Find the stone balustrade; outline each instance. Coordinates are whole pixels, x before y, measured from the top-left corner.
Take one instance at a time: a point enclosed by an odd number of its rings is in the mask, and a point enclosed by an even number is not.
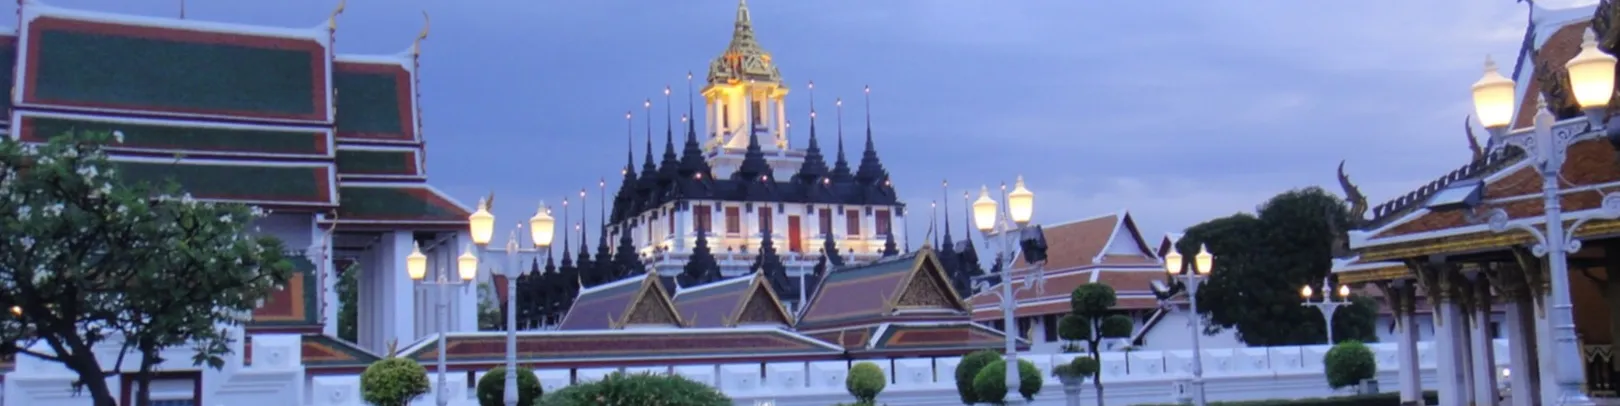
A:
[[[821,406],[850,401],[843,385],[851,361],[828,361],[708,364],[624,367],[542,368],[534,372],[548,393],[579,381],[595,380],[617,371],[676,374],[715,386],[742,405],[763,404]],[[298,363],[297,336],[254,336],[254,363],[243,367],[239,359],[218,371],[200,373],[205,404],[252,404],[247,398],[303,399],[307,405],[361,406],[358,375],[307,377]],[[1203,351],[1204,375],[1211,400],[1238,400],[1255,398],[1324,396],[1332,394],[1322,374],[1322,360],[1329,345],[1291,347],[1212,349]],[[1101,374],[1109,398],[1117,402],[1169,402],[1172,384],[1189,378],[1194,354],[1191,350],[1108,352],[1101,355]],[[956,404],[954,371],[961,357],[855,360],[875,362],[889,374],[890,382],[879,400],[892,406]],[[88,398],[71,396],[72,375],[54,365],[19,360],[19,369],[5,376],[5,405],[89,405]],[[1062,386],[1049,374],[1053,366],[1068,362],[1079,354],[1027,354],[1022,357],[1034,363],[1044,374],[1047,382],[1035,404],[1063,404]],[[1386,392],[1396,390],[1397,347],[1392,344],[1372,344]],[[469,374],[458,372],[447,375],[452,405],[476,406]],[[1432,379],[1435,356],[1429,343],[1419,343],[1419,362],[1425,382]],[[1508,359],[1506,340],[1496,340],[1494,346],[1502,365]],[[431,406],[437,393],[428,393],[416,403]],[[189,364],[164,367],[193,369]],[[1089,383],[1082,396],[1091,396]],[[173,355],[170,359],[190,359]]]

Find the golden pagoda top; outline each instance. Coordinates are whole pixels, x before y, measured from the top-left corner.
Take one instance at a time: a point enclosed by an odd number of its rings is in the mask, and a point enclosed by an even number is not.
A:
[[[750,13],[745,0],[739,0],[733,36],[725,52],[711,62],[707,78],[709,84],[734,83],[749,81],[781,83],[781,77],[770,53],[764,50],[757,42],[751,23]]]

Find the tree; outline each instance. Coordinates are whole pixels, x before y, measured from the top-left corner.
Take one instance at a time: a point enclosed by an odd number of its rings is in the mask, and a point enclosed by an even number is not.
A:
[[[1071,313],[1060,318],[1057,326],[1059,337],[1067,342],[1064,345],[1064,352],[1078,352],[1078,346],[1074,342],[1089,340],[1091,335],[1092,330],[1086,319]]]
[[[163,349],[191,344],[194,364],[220,368],[235,339],[234,328],[244,322],[257,303],[290,277],[293,268],[278,238],[250,235],[251,225],[265,212],[242,205],[200,202],[183,193],[174,182],[123,182],[102,148],[106,143],[121,141],[121,134],[75,132],[56,136],[42,146],[0,139],[0,212],[13,214],[0,220],[0,292],[0,306],[13,310],[0,319],[0,350],[57,362],[78,375],[75,386],[88,390],[96,406],[115,406],[117,401],[106,382],[108,371],[120,371],[124,356],[133,355],[138,365],[135,405],[150,405],[149,384]],[[123,347],[113,366],[103,365],[91,348],[113,342]]]
[[[504,307],[500,306],[495,289],[490,283],[479,283],[478,288],[478,330],[485,331],[503,330],[504,324],[504,320],[503,315]]]
[[[1349,298],[1351,304],[1336,311],[1333,322],[1335,344],[1350,341],[1369,343],[1377,342],[1377,318],[1378,304],[1376,300],[1365,296],[1353,295]]]
[[[1104,340],[1129,337],[1134,324],[1130,318],[1124,315],[1114,314],[1113,308],[1117,302],[1115,290],[1109,285],[1098,283],[1087,283],[1076,288],[1071,294],[1072,315],[1081,319],[1083,327],[1074,327],[1083,339],[1088,345],[1091,358],[1100,359],[1101,344]],[[1103,390],[1100,374],[1093,379],[1098,405],[1104,405]]]
[[[352,263],[340,273],[335,289],[339,298],[339,306],[337,323],[338,337],[351,342],[358,342],[358,276],[360,272],[357,263]]]
[[[1176,248],[1184,255],[1197,252],[1199,245],[1205,245],[1217,258],[1209,280],[1200,290],[1197,298],[1200,313],[1210,320],[1209,331],[1232,327],[1242,341],[1251,346],[1286,346],[1318,343],[1323,335],[1323,318],[1314,310],[1300,305],[1299,288],[1307,284],[1318,286],[1330,270],[1338,225],[1349,224],[1350,215],[1343,201],[1319,188],[1313,187],[1285,192],[1274,197],[1257,208],[1258,216],[1239,214],[1213,220],[1188,228]]]

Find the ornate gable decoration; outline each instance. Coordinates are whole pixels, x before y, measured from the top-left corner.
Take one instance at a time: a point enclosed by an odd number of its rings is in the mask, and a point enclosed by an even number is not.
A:
[[[633,325],[657,325],[684,326],[674,304],[666,294],[656,273],[647,273],[625,312],[610,327],[615,329]]]
[[[740,296],[736,310],[726,325],[731,326],[754,323],[792,325],[793,319],[781,304],[781,300],[764,278],[762,273],[756,273],[746,293]]]
[[[919,253],[909,273],[897,287],[887,308],[885,313],[892,313],[897,310],[906,309],[935,309],[968,312],[969,308],[950,285],[936,254],[930,247],[924,247]]]

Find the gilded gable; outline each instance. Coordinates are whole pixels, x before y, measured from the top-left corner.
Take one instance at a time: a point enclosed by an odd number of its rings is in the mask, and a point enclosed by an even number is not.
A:
[[[779,324],[790,325],[791,323],[777,302],[766,290],[766,286],[760,285],[753,291],[736,320],[736,324],[748,324],[752,323],[763,324]]]
[[[658,298],[659,292],[648,291],[640,297],[638,301],[634,304],[626,320],[626,325],[663,325],[680,326],[679,320],[674,310],[667,302]]]
[[[949,297],[948,290],[942,281],[937,276],[936,272],[928,272],[926,268],[918,269],[918,273],[913,276],[897,302],[899,308],[935,308],[958,309],[954,302]]]

